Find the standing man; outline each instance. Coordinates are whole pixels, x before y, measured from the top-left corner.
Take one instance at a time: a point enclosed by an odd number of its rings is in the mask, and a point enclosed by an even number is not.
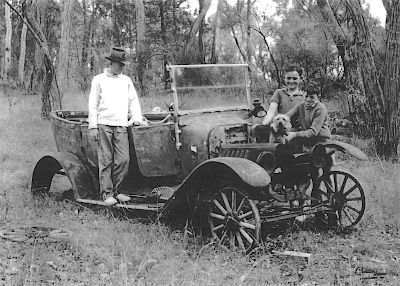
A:
[[[106,205],[115,205],[118,201],[125,202],[130,200],[129,196],[120,193],[121,183],[128,172],[129,162],[129,143],[128,139],[127,126],[134,125],[147,125],[142,118],[141,109],[136,91],[131,79],[127,76],[121,73],[127,63],[124,49],[114,47],[111,51],[110,55],[105,57],[110,61],[109,68],[105,68],[104,72],[94,77],[92,81],[89,97],[89,128],[90,136],[96,141],[98,141],[98,150],[99,178],[101,195]]]

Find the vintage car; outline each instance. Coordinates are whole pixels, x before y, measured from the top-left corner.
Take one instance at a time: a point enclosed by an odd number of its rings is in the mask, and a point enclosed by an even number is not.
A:
[[[124,183],[124,192],[133,198],[129,203],[121,203],[112,207],[152,212],[159,218],[177,227],[191,227],[213,237],[221,246],[234,247],[247,251],[253,248],[260,240],[262,226],[280,220],[293,219],[301,215],[313,215],[316,222],[336,227],[352,227],[360,221],[365,209],[365,197],[361,184],[351,175],[341,170],[332,170],[331,154],[337,150],[348,153],[360,159],[368,159],[362,151],[346,143],[335,141],[320,142],[309,149],[293,149],[289,144],[267,143],[252,136],[252,126],[266,113],[260,102],[251,99],[247,65],[243,64],[203,65],[170,65],[172,104],[163,110],[158,108],[143,115],[150,125],[128,127],[130,147],[130,164],[129,173]],[[56,183],[58,178],[66,178],[70,186],[64,188],[73,193],[73,198],[77,203],[104,205],[100,197],[98,177],[97,143],[89,138],[87,112],[59,110],[51,112],[51,124],[58,152],[44,156],[37,163],[33,171],[31,189],[34,195],[58,193],[62,184]]]

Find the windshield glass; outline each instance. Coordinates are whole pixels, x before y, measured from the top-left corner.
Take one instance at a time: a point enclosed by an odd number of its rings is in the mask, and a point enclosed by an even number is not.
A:
[[[180,111],[187,110],[194,110],[218,108],[241,107],[248,107],[250,99],[248,97],[248,87],[247,65],[243,64],[205,65],[181,65],[169,66],[172,83],[172,89],[178,103],[178,107]]]

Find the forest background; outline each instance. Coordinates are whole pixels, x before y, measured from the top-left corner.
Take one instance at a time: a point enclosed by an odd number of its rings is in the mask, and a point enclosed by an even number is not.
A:
[[[79,91],[87,93],[92,77],[104,68],[104,57],[109,51],[111,46],[122,46],[128,51],[132,64],[127,67],[126,73],[132,77],[143,97],[169,92],[169,81],[168,64],[237,63],[246,62],[249,66],[253,93],[267,99],[276,88],[281,86],[283,68],[289,64],[297,64],[304,69],[304,85],[318,85],[325,98],[337,98],[341,103],[340,117],[346,117],[353,122],[355,134],[373,138],[377,154],[387,159],[397,158],[397,148],[399,141],[399,106],[398,102],[400,65],[399,38],[399,0],[387,0],[381,1],[387,13],[386,24],[382,26],[379,19],[371,17],[369,5],[366,1],[334,0],[274,0],[268,1],[244,0],[234,1],[218,0],[214,13],[208,13],[212,0],[198,0],[198,9],[191,9],[193,1],[167,0],[106,1],[102,0],[81,1],[25,0],[2,0],[0,4],[5,16],[0,18],[0,57],[3,88],[23,88],[26,92],[40,95],[42,102],[42,116],[46,118],[51,109],[62,108],[63,97],[69,93]]]

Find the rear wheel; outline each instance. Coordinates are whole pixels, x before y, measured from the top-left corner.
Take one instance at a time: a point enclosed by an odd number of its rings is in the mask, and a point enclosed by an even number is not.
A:
[[[355,226],[361,219],[365,210],[365,195],[362,187],[358,181],[351,175],[345,172],[339,171],[331,171],[319,178],[316,184],[318,187],[313,190],[312,196],[318,199],[322,203],[332,208],[332,211],[325,214],[320,214],[315,218],[319,219],[318,223],[325,223],[329,226],[338,226],[342,228],[347,228]]]
[[[247,198],[242,192],[231,186],[221,188],[216,194],[210,204],[210,208],[208,217],[212,235],[219,245],[225,248],[233,249],[238,248],[246,252],[247,252],[257,245],[260,237],[261,221],[258,208],[253,200]]]

